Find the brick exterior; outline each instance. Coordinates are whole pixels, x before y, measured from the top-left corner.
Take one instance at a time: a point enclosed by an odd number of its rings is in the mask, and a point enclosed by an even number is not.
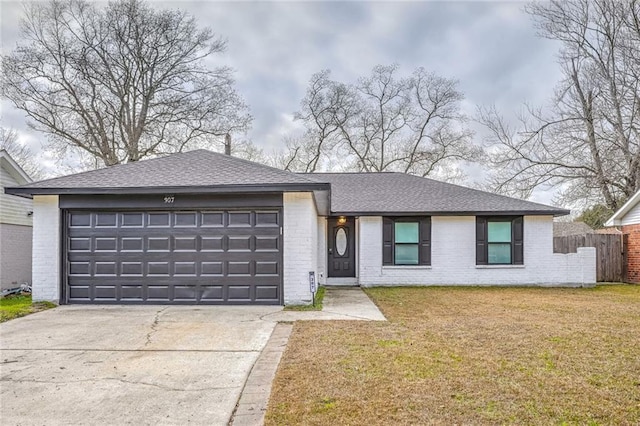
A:
[[[57,195],[39,195],[33,197],[33,256],[32,277],[33,301],[50,301],[58,303],[60,298],[60,264],[61,260],[60,245],[60,214]]]
[[[594,248],[579,248],[578,253],[562,254],[554,254],[552,244],[552,216],[525,216],[524,227],[524,266],[477,266],[475,260],[475,216],[432,216],[432,265],[428,267],[422,266],[382,266],[382,217],[360,217],[359,224],[359,281],[362,286],[397,285],[508,285],[573,286],[594,285],[596,280],[596,257]]]
[[[640,224],[632,224],[628,225],[623,225],[622,230],[623,234],[628,235],[627,252],[627,282],[632,283],[640,283]]]
[[[283,213],[284,229],[283,233],[284,245],[284,305],[297,304],[310,304],[312,300],[312,295],[309,289],[309,271],[314,271],[318,279],[318,224],[316,207],[311,192],[283,193],[284,202]]]
[[[23,283],[31,283],[32,275],[32,227],[5,223],[0,223],[0,283],[1,289],[5,289],[17,287]]]

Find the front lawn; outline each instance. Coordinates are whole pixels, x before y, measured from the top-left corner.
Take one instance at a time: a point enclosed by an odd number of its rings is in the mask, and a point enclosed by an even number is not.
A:
[[[56,305],[50,302],[40,302],[32,303],[32,299],[31,295],[19,295],[15,296],[11,296],[0,299],[0,322],[4,322],[16,318],[51,308],[55,307]]]
[[[266,421],[268,425],[303,424],[325,425],[452,424],[600,424],[640,425],[640,286],[615,285],[584,289],[498,288],[377,288],[366,291],[389,319],[389,323],[346,321],[297,321],[273,385]]]

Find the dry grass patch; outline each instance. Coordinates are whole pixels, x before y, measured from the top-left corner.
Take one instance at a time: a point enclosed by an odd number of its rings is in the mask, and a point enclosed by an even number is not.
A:
[[[266,419],[268,424],[366,425],[389,424],[640,424],[640,286],[619,285],[584,289],[495,288],[377,288],[366,291],[389,319],[389,323],[332,321],[297,322],[276,376]]]

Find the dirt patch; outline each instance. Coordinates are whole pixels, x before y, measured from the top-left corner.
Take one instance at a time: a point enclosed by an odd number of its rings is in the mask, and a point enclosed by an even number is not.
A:
[[[479,288],[377,288],[366,291],[389,319],[389,323],[367,322],[297,322],[276,376],[266,420],[266,424],[515,424],[640,424],[640,286],[606,286],[593,289]]]

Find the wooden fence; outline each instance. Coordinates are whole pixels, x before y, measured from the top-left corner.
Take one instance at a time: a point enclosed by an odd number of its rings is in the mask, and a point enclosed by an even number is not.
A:
[[[597,282],[622,282],[626,281],[626,264],[627,242],[627,235],[623,236],[614,234],[587,234],[585,235],[576,235],[560,237],[554,237],[553,242],[554,253],[575,253],[578,247],[596,247],[597,271]]]

